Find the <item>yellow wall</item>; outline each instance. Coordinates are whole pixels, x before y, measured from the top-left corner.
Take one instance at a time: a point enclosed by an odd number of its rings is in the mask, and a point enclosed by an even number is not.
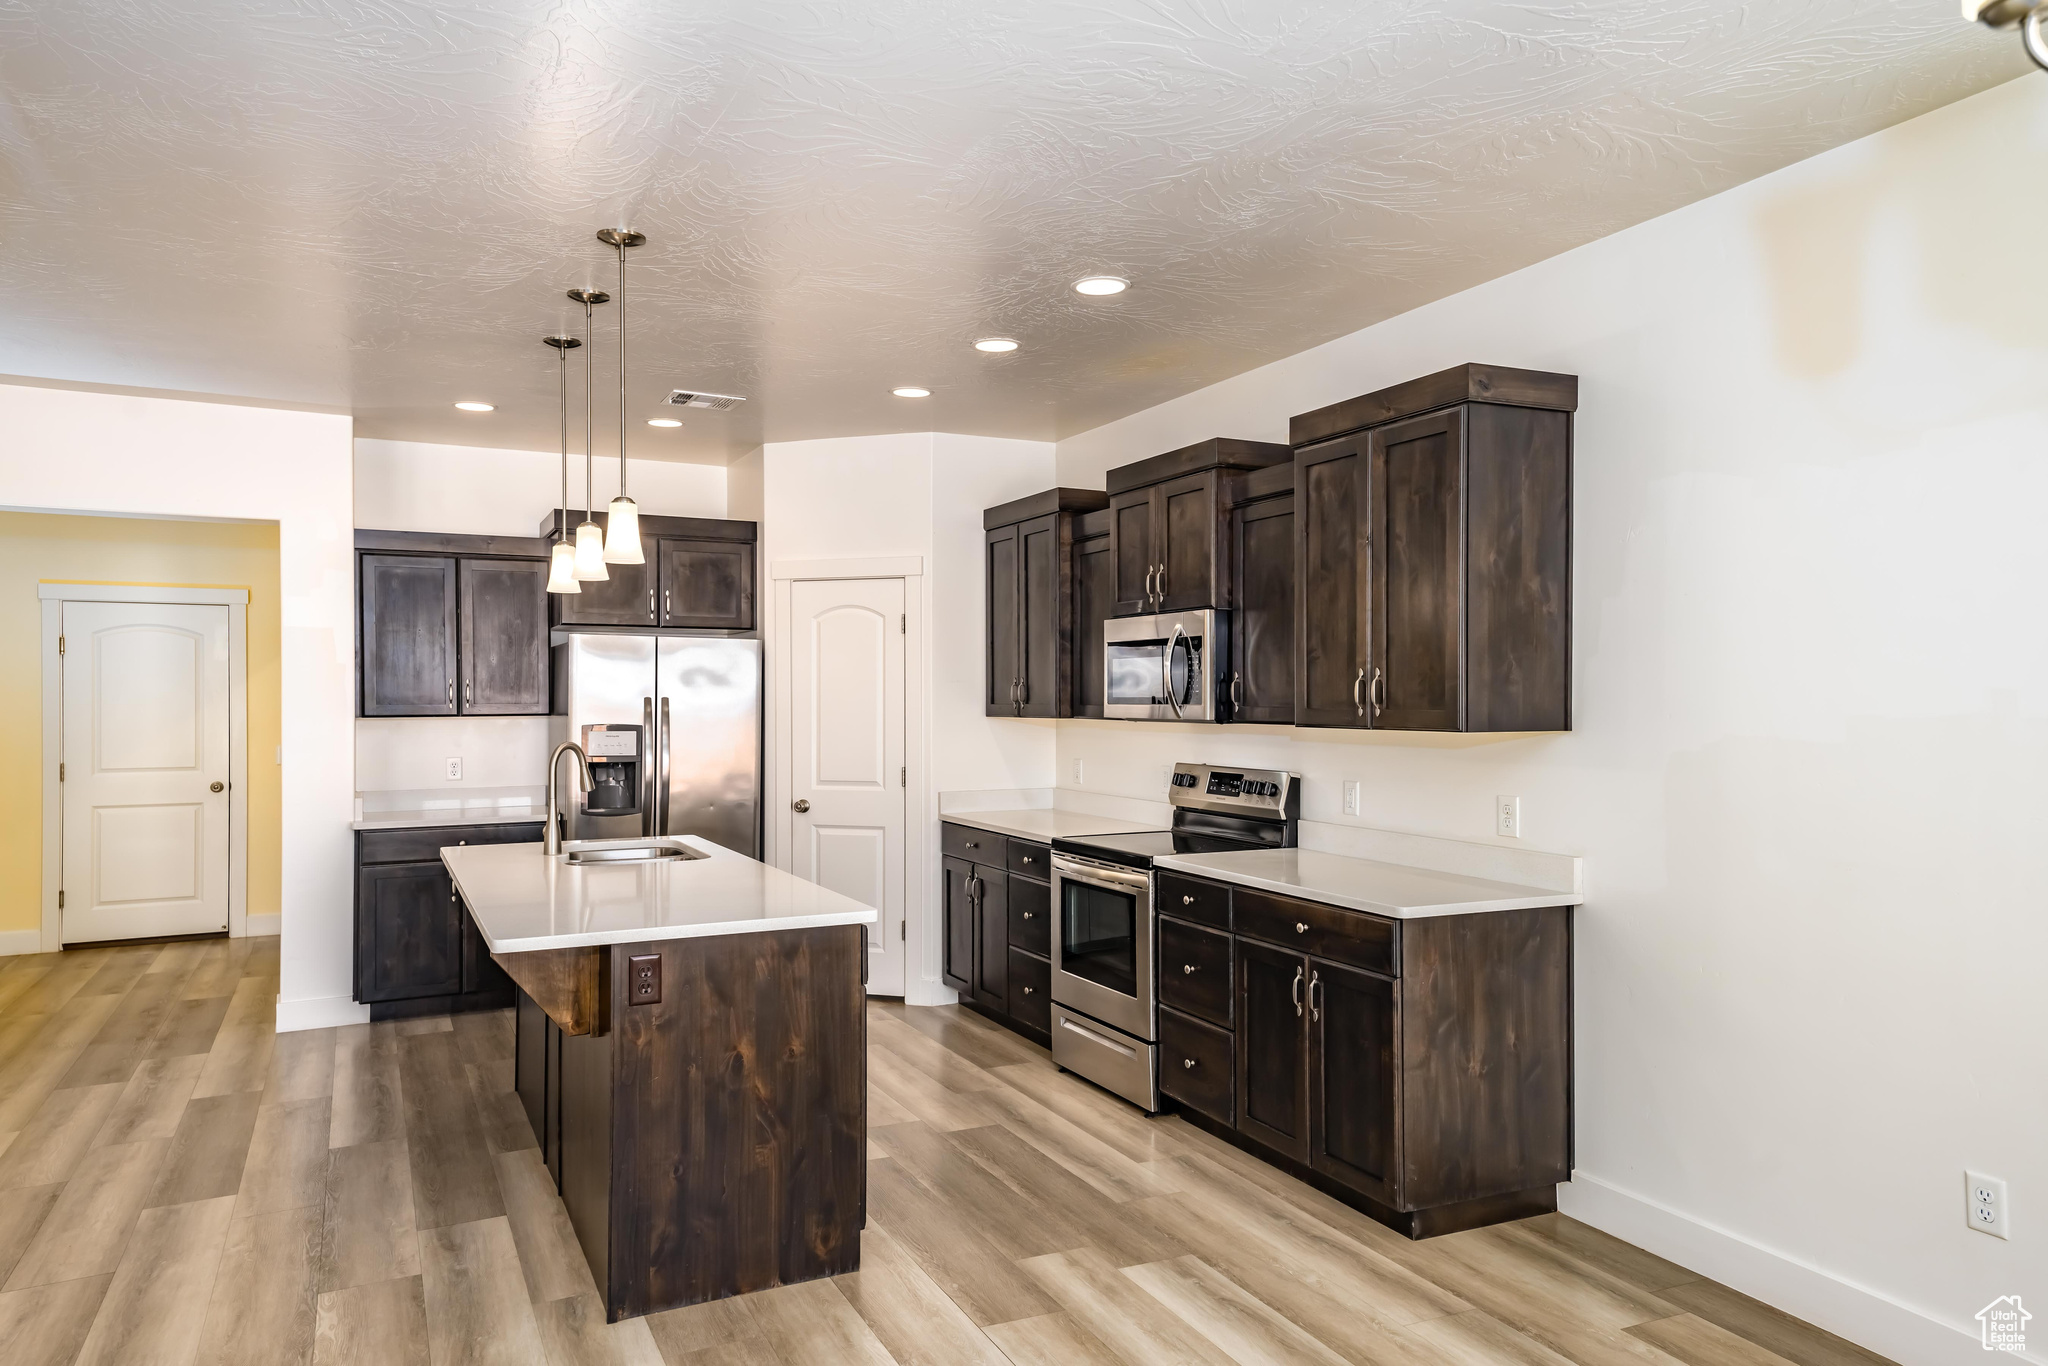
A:
[[[39,929],[41,921],[41,687],[39,582],[57,580],[245,587],[250,591],[247,620],[248,849],[247,912],[257,916],[280,911],[280,771],[274,759],[280,738],[278,533],[275,526],[0,512],[0,639],[9,643],[0,653],[0,931]]]

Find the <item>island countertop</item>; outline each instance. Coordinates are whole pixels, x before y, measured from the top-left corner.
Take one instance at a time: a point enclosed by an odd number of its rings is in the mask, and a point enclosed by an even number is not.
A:
[[[675,841],[706,856],[698,859],[579,865],[544,856],[542,843],[452,846],[439,851],[460,895],[493,955],[626,943],[871,923],[878,919],[875,908],[698,837],[681,835]]]

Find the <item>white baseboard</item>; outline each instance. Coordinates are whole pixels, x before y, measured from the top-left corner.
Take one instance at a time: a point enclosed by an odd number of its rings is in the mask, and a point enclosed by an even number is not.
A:
[[[250,937],[269,936],[277,936],[281,934],[281,912],[268,914],[250,914],[245,917],[245,934]]]
[[[960,995],[934,977],[912,976],[906,983],[905,1004],[916,1006],[944,1006],[957,1004]]]
[[[42,935],[40,930],[18,930],[0,932],[0,956],[9,956],[38,953],[42,951]]]
[[[283,1033],[369,1022],[371,1009],[349,997],[312,998],[287,1001],[280,997],[276,1006],[276,1032]]]
[[[1975,1326],[1947,1323],[1879,1292],[1620,1188],[1582,1171],[1558,1188],[1558,1208],[1563,1213],[1907,1366],[1983,1361],[1983,1351]],[[2002,1360],[2040,1361],[2041,1357],[2028,1353]]]

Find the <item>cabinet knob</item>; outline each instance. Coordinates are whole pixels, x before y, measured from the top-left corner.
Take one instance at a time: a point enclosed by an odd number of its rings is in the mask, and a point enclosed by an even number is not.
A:
[[[1198,965],[1187,964],[1183,966],[1184,975],[1191,975],[1198,971]]]
[[[1183,904],[1191,906],[1196,901],[1193,895],[1184,895],[1181,899]]]
[[[1307,923],[1303,922],[1297,922],[1295,928],[1297,933],[1305,933],[1309,927]]]
[[[458,840],[458,845],[467,845],[467,839]]]
[[[1034,988],[1028,985],[1023,987],[1023,994],[1027,996],[1034,994]]]
[[[1034,857],[1028,854],[1021,856],[1021,861],[1025,864],[1031,864],[1035,862]]]
[[[1035,918],[1035,913],[1030,911],[1024,911],[1022,914],[1022,918],[1027,921]]]
[[[979,848],[978,842],[972,841],[965,841],[965,847],[971,849]]]
[[[1184,1059],[1183,1064],[1185,1070],[1193,1070],[1197,1065],[1197,1060],[1193,1059]]]

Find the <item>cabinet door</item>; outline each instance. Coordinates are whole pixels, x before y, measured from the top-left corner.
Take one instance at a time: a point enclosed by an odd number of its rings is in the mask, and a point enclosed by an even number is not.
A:
[[[986,534],[985,563],[986,694],[985,715],[1012,716],[1020,714],[1020,695],[1023,688],[1021,626],[1021,566],[1019,526],[1013,525],[989,530]]]
[[[755,628],[755,547],[753,543],[716,540],[663,539],[657,542],[660,624],[665,627],[697,629],[751,630]]]
[[[1077,541],[1074,546],[1074,643],[1073,716],[1102,717],[1106,690],[1103,625],[1114,613],[1114,560],[1112,538],[1107,533]]]
[[[1371,571],[1371,644],[1368,665],[1368,708],[1375,728],[1460,731],[1464,725],[1465,566],[1464,539],[1464,411],[1456,408],[1372,430],[1370,446]]]
[[[1240,939],[1235,944],[1237,960],[1236,1015],[1238,1130],[1248,1136],[1299,1161],[1306,1161],[1309,1149],[1306,992],[1307,958]]]
[[[457,711],[457,571],[454,557],[364,554],[360,566],[361,658],[360,663],[361,703],[363,716],[454,715]]]
[[[606,564],[608,576],[605,580],[582,581],[578,594],[553,595],[561,624],[594,625],[649,626],[657,624],[656,599],[657,564],[651,560],[641,564]]]
[[[1368,723],[1364,692],[1368,631],[1370,557],[1368,523],[1370,481],[1363,434],[1304,449],[1297,455],[1295,500],[1296,628],[1295,725],[1364,728]]]
[[[943,931],[941,977],[944,984],[964,994],[972,991],[973,950],[976,915],[972,892],[972,865],[966,860],[946,856],[942,861],[943,875]]]
[[[1017,715],[1053,719],[1063,715],[1060,690],[1063,658],[1062,605],[1060,598],[1060,518],[1056,513],[1018,525],[1020,650],[1019,673],[1022,680]]]
[[[1113,567],[1112,616],[1146,615],[1156,610],[1153,595],[1158,560],[1154,499],[1155,489],[1147,487],[1112,495],[1109,503]]]
[[[1009,1006],[1008,977],[1008,875],[1002,867],[976,864],[974,868],[977,914],[975,953],[976,971],[974,994],[976,1001],[991,1010],[1007,1013]]]
[[[470,715],[545,715],[549,710],[550,690],[546,561],[464,558],[458,565],[460,608],[460,711]]]
[[[1231,721],[1292,725],[1295,714],[1295,627],[1294,499],[1291,494],[1241,506],[1233,510],[1231,531],[1235,613],[1231,642]]]
[[[464,916],[444,865],[436,863],[389,864],[359,869],[357,924],[362,1002],[380,1002],[461,993],[464,983]]]
[[[1393,981],[1317,959],[1310,959],[1310,1165],[1382,1203],[1395,1207],[1396,1057],[1397,1006]]]
[[[1160,611],[1180,611],[1228,605],[1217,577],[1219,540],[1222,530],[1218,512],[1219,475],[1211,470],[1164,482],[1156,487],[1154,507],[1157,523],[1158,561],[1162,570],[1156,584],[1161,597]]]

